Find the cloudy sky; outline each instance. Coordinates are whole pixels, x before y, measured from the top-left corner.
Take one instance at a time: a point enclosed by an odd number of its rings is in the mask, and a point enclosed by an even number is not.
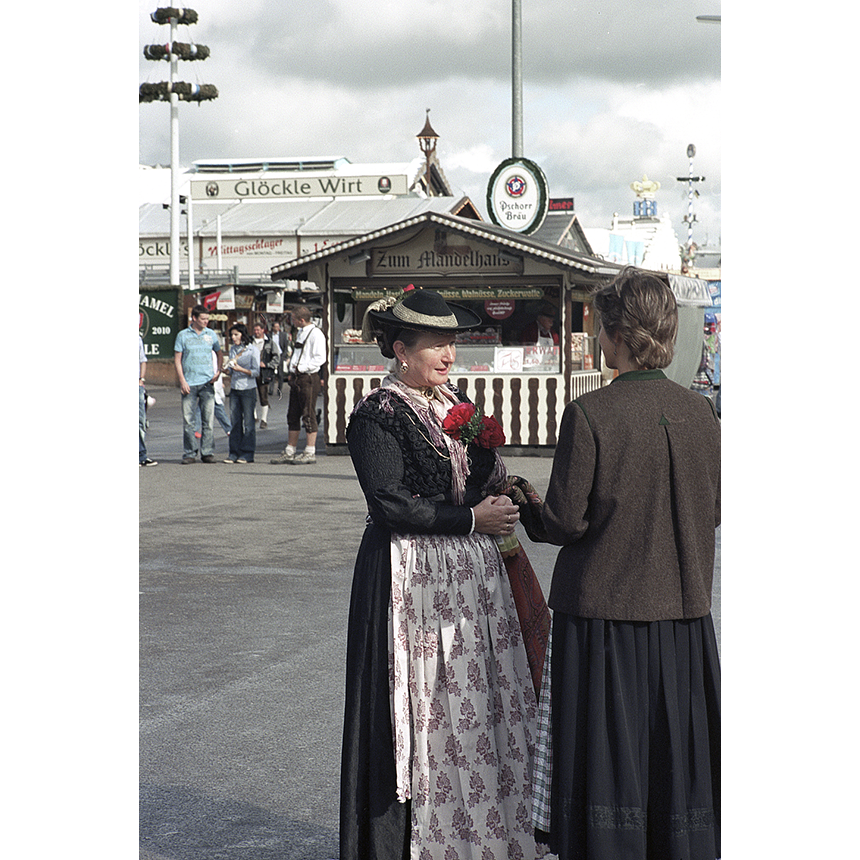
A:
[[[486,216],[485,193],[492,170],[512,153],[511,0],[244,0],[208,0],[194,5],[200,22],[178,29],[177,40],[207,45],[212,53],[207,61],[180,63],[180,80],[218,86],[218,100],[180,107],[180,164],[204,158],[341,155],[353,162],[406,162],[419,155],[416,135],[423,127],[426,108],[439,139],[437,154],[455,193],[467,194]],[[573,197],[581,221],[588,227],[609,227],[613,212],[630,216],[635,195],[628,186],[645,175],[661,183],[657,211],[669,213],[680,240],[686,238],[687,184],[676,180],[688,174],[687,144],[696,144],[695,174],[705,176],[694,204],[694,241],[718,244],[721,237],[720,25],[699,23],[696,15],[720,15],[720,0],[522,0],[523,80],[523,155],[541,165],[553,197]],[[169,164],[169,110],[164,103],[139,106],[139,157],[142,164]],[[140,83],[167,80],[168,64],[143,59],[142,45],[166,43],[170,29],[149,19],[157,3],[139,4]]]

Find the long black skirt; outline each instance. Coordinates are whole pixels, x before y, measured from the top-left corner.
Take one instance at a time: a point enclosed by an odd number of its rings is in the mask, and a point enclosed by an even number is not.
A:
[[[411,804],[397,801],[388,660],[388,617],[391,583],[390,532],[370,524],[365,531],[355,565],[348,626],[345,710],[342,756],[340,816],[340,860],[402,860],[409,857]]]
[[[610,621],[574,617],[557,612],[554,616],[551,666],[553,771],[550,835],[537,834],[561,860],[713,860],[720,857],[720,663],[711,615],[692,620],[644,622]]]

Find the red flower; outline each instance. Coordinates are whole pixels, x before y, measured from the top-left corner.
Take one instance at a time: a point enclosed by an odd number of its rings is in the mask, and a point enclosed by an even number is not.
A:
[[[494,448],[499,447],[505,444],[506,439],[502,428],[493,416],[484,416],[482,420],[482,425],[481,430],[475,441],[480,445],[487,448]]]
[[[475,417],[477,409],[472,403],[459,403],[451,408],[443,421],[443,430],[455,439],[460,440],[464,430]]]
[[[493,416],[484,416],[481,409],[470,403],[459,403],[451,408],[443,421],[443,430],[454,439],[460,441],[465,445],[475,442],[483,447],[490,448],[499,447],[505,443],[505,438],[503,430]]]

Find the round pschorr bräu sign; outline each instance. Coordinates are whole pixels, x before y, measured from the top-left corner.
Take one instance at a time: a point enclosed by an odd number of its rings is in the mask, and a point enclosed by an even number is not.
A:
[[[521,233],[530,234],[539,228],[543,222],[548,208],[548,189],[546,180],[542,170],[536,163],[524,158],[511,158],[504,161],[496,168],[489,181],[487,192],[487,208],[492,221],[496,224]]]

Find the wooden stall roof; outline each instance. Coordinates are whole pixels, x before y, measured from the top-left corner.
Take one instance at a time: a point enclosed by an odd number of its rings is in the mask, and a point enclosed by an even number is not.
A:
[[[271,273],[272,280],[307,280],[308,269],[311,264],[369,245],[382,238],[429,225],[433,225],[463,235],[496,244],[509,253],[528,255],[556,265],[563,269],[572,269],[587,275],[602,277],[611,277],[621,270],[622,266],[580,253],[518,233],[496,225],[441,212],[426,212],[359,236],[333,245],[272,268]]]

